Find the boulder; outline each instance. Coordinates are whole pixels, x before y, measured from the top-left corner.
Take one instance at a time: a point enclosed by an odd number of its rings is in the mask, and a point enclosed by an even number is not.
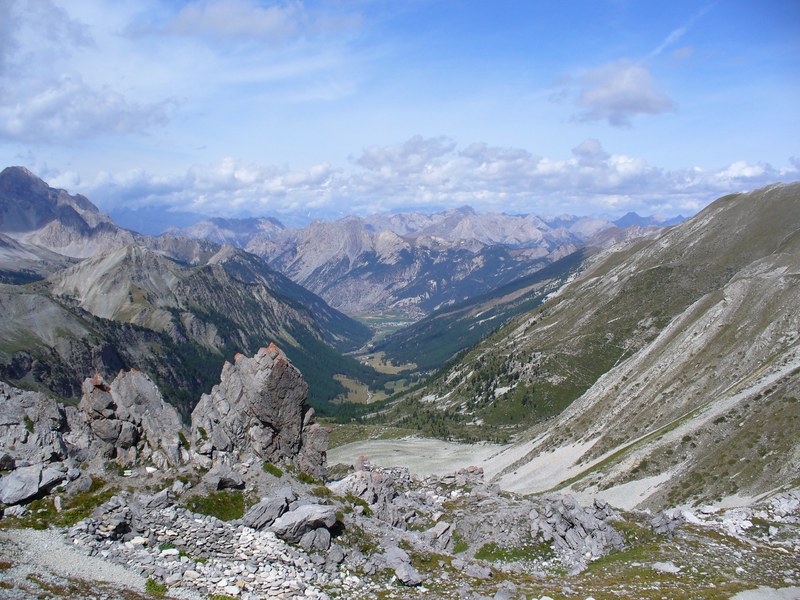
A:
[[[465,575],[478,579],[489,579],[493,576],[490,568],[480,565],[476,563],[469,563],[464,570]]]
[[[244,488],[245,484],[243,477],[238,473],[227,467],[223,466],[218,466],[207,473],[203,478],[203,483],[209,490],[216,491],[226,489],[240,489]]]
[[[656,513],[650,520],[650,528],[657,534],[666,535],[669,537],[673,537],[675,530],[682,524],[686,522],[681,512],[676,510],[671,513],[661,512]]]
[[[144,508],[148,510],[158,510],[173,505],[173,497],[170,489],[164,489],[144,501]]]
[[[264,498],[245,513],[242,520],[244,524],[254,529],[259,530],[268,527],[288,510],[289,504],[296,499],[296,494],[289,488],[283,488],[273,497]]]
[[[11,473],[5,476],[0,479],[0,502],[11,505],[20,503],[35,497],[39,493],[42,470],[42,465],[38,464],[29,466],[18,468]]]
[[[424,537],[435,550],[440,551],[445,551],[449,552],[453,550],[454,544],[452,533],[452,525],[445,521],[439,521],[436,525],[425,532]]]
[[[423,581],[423,577],[411,564],[411,560],[408,554],[403,550],[396,546],[390,546],[385,551],[383,556],[388,568],[392,569],[400,582],[408,586],[419,586]]]
[[[329,549],[331,541],[331,535],[328,529],[321,527],[305,533],[299,542],[300,546],[308,551],[317,551],[324,552]]]
[[[204,394],[192,413],[192,437],[197,455],[209,457],[216,463],[226,455],[233,454],[235,458],[251,456],[277,464],[284,459],[292,460],[302,471],[320,479],[324,474],[327,446],[327,431],[314,423],[314,412],[306,405],[307,385],[302,376],[277,346],[270,344],[269,348],[262,348],[251,359],[238,353],[233,363],[225,362],[219,382],[208,394]]]
[[[280,538],[291,543],[298,543],[306,533],[321,527],[330,528],[336,523],[336,511],[334,506],[311,504],[300,506],[294,510],[285,513],[276,519],[269,528]]]

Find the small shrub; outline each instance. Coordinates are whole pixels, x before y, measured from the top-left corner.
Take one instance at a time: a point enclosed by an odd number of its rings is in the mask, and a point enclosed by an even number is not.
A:
[[[264,462],[262,466],[263,471],[277,478],[281,478],[283,475],[283,471],[277,466],[273,464],[268,462]]]
[[[180,444],[184,449],[188,450],[190,449],[190,445],[185,435],[182,431],[179,431],[178,434]]]
[[[146,581],[145,586],[145,592],[155,597],[162,597],[166,595],[167,591],[167,586],[163,583],[158,582],[151,578]]]
[[[208,435],[206,430],[202,427],[198,427],[198,432],[200,435],[203,441],[207,441],[208,439]]]
[[[26,429],[29,433],[33,433],[34,431],[34,424],[30,417],[26,414],[23,419],[24,421],[24,425]]]

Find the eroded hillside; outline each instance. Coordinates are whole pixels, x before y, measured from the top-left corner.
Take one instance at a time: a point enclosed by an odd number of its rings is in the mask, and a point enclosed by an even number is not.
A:
[[[800,185],[779,185],[719,199],[695,217],[655,238],[599,254],[585,271],[540,308],[518,318],[486,340],[421,391],[381,415],[381,419],[399,423],[431,424],[441,432],[466,436],[496,437],[498,431],[519,432],[521,425],[536,424],[523,445],[507,456],[508,467],[498,478],[503,486],[525,492],[566,487],[591,493],[627,495],[627,503],[657,506],[717,501],[734,494],[755,495],[796,481],[800,448],[796,435],[800,330],[798,273],[800,264]],[[549,461],[563,467],[551,477],[536,477]]]

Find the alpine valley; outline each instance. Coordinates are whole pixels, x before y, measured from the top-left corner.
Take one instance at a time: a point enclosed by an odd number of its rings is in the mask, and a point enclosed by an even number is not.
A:
[[[118,226],[87,198],[53,188],[20,166],[0,172],[0,590],[8,598],[496,598],[793,598],[800,594],[800,216],[800,182],[721,197],[687,220],[661,221],[630,214],[618,220],[481,213],[466,207],[442,212],[357,216],[290,229],[275,219],[212,219],[150,237]]]

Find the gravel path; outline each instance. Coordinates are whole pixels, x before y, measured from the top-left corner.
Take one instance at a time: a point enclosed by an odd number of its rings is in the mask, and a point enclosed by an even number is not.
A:
[[[14,567],[0,572],[0,580],[16,585],[22,583],[29,587],[31,582],[26,579],[31,575],[48,579],[54,576],[61,578],[86,580],[90,582],[105,581],[117,587],[122,587],[144,593],[145,579],[120,566],[111,563],[97,557],[90,557],[81,553],[69,545],[57,530],[8,529],[0,531],[0,559],[13,563]]]

